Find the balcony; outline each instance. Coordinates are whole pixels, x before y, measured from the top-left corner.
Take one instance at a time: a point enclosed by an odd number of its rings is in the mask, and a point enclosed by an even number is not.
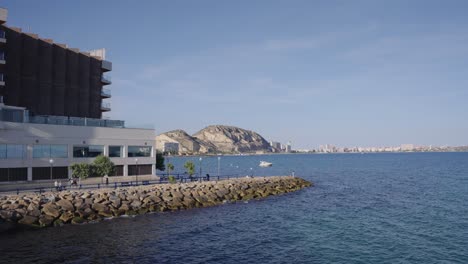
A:
[[[110,76],[105,75],[103,74],[101,78],[101,83],[104,85],[108,85],[112,83],[111,80]]]
[[[101,105],[101,111],[103,112],[107,112],[111,110],[110,105],[110,103],[102,102]]]
[[[111,96],[111,91],[112,90],[103,88],[101,91],[101,98],[110,98]]]
[[[6,35],[5,31],[4,31],[0,29],[0,44],[5,43],[6,43]]]
[[[112,71],[112,63],[108,61],[104,60],[102,60],[102,62],[101,67],[104,72]]]
[[[0,51],[0,64],[6,64],[5,52],[4,51]]]

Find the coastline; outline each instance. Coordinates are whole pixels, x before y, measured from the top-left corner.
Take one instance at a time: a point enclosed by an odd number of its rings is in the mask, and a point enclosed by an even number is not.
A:
[[[66,224],[81,224],[100,221],[106,218],[143,214],[151,212],[183,210],[193,208],[214,206],[228,202],[245,201],[296,191],[314,185],[301,178],[289,176],[273,176],[271,177],[241,178],[218,181],[164,184],[113,189],[104,189],[89,191],[64,191],[57,193],[49,192],[41,194],[32,193],[20,195],[11,195],[0,197],[0,226],[4,226],[8,229],[12,226],[22,226],[39,227],[60,226]]]

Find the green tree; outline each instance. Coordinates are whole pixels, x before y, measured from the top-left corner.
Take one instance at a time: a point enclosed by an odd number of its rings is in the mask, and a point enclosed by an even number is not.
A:
[[[97,156],[93,163],[92,167],[93,171],[97,176],[102,177],[106,176],[113,174],[115,167],[114,163],[111,161],[109,157],[101,155]]]
[[[168,163],[167,166],[167,171],[169,175],[174,169],[174,165],[172,163]]]
[[[156,156],[156,169],[161,171],[165,171],[166,167],[165,169],[165,159],[163,155],[163,153],[157,153]]]
[[[187,170],[187,174],[188,173],[191,178],[194,173],[195,175],[195,165],[192,161],[188,161],[184,164],[184,168]]]
[[[72,177],[76,178],[85,179],[89,177],[91,173],[91,165],[86,163],[76,163],[71,165],[72,175]]]

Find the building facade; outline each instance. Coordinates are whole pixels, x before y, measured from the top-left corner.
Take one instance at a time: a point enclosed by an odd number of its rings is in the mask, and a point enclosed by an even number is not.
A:
[[[179,150],[180,144],[176,142],[165,142],[163,146],[163,151],[164,153],[179,154]]]
[[[0,182],[17,181],[25,181],[55,179],[66,179],[71,177],[70,165],[74,163],[92,163],[95,157],[99,155],[108,156],[115,165],[115,172],[113,176],[149,175],[155,174],[154,129],[143,129],[62,125],[24,123],[16,122],[0,122]]]
[[[112,64],[105,60],[105,50],[96,50],[89,52],[82,52],[29,33],[23,33],[21,29],[6,26],[7,10],[0,8],[0,182],[48,180],[71,178],[72,174],[70,167],[75,163],[92,163],[95,157],[101,155],[108,156],[115,165],[115,174],[110,176],[155,175],[155,133],[153,129],[143,129],[125,128],[124,121],[102,119],[102,113],[110,110],[109,104],[102,101],[111,97],[109,91],[102,87],[111,83],[103,73],[112,70]]]
[[[112,82],[104,73],[112,70],[112,64],[100,56],[95,56],[90,52],[82,52],[78,49],[70,48],[64,44],[56,43],[51,39],[40,38],[37,34],[23,32],[20,28],[12,27],[5,25],[7,17],[7,10],[1,9],[3,20],[0,20],[0,94],[5,105],[24,107],[28,109],[32,115],[50,115],[95,118],[101,118],[103,112],[110,111],[110,105],[103,100],[110,97],[110,90],[102,88]]]

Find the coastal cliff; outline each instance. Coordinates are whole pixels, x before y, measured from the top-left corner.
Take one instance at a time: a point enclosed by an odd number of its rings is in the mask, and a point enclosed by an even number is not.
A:
[[[184,154],[190,154],[227,153],[242,153],[271,152],[271,146],[261,135],[253,131],[248,130],[232,126],[216,125],[212,125],[201,130],[191,136],[182,130],[175,130],[160,134],[156,137],[157,147],[161,150],[164,143],[169,142],[179,143],[179,153]]]
[[[241,178],[217,181],[169,184],[161,184],[157,185],[87,191],[78,190],[74,191],[51,192],[40,194],[13,195],[0,197],[0,226],[14,223],[27,226],[45,227],[50,226],[59,226],[65,224],[79,224],[88,222],[99,221],[106,218],[128,215],[144,214],[149,212],[168,211],[213,206],[228,202],[242,201],[261,198],[274,195],[296,191],[313,184],[298,177],[285,176],[279,177]]]
[[[218,152],[227,153],[242,153],[262,151],[269,152],[271,149],[269,144],[262,136],[255,132],[232,126],[214,125],[205,128],[194,134],[193,136],[203,142],[207,142],[215,146]]]
[[[193,154],[202,153],[202,154],[211,153],[216,153],[216,147],[208,142],[201,141],[196,138],[191,136],[182,130],[175,130],[167,132],[161,134],[156,137],[156,143],[158,148],[162,150],[162,146],[166,143],[179,143],[179,153]]]

